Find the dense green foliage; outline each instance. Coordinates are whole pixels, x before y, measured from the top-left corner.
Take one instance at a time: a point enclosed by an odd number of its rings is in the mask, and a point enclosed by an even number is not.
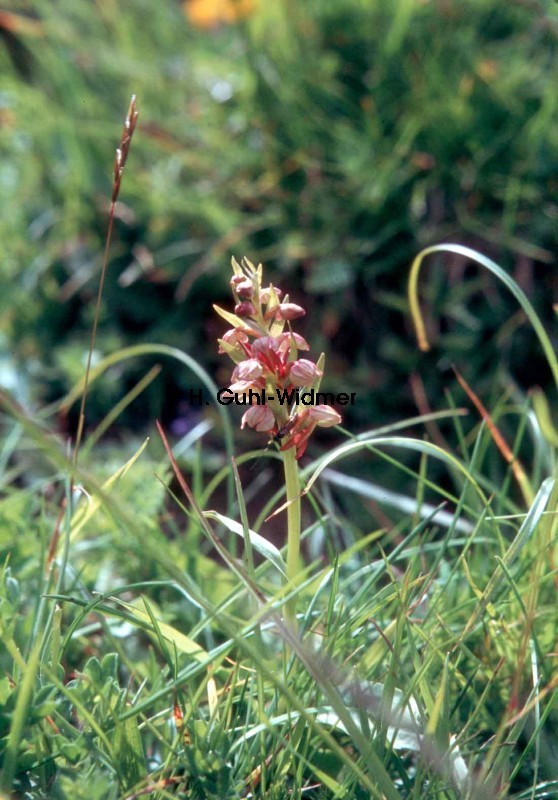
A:
[[[459,414],[448,411],[454,433],[445,449],[387,428],[350,442],[304,468],[303,477],[312,487],[312,502],[305,501],[305,551],[310,567],[297,587],[298,636],[280,622],[286,557],[270,542],[274,525],[263,521],[281,498],[274,494],[271,469],[242,473],[244,490],[225,514],[201,510],[225,508],[221,489],[231,472],[224,448],[211,483],[202,480],[201,465],[207,463],[203,429],[196,432],[189,510],[164,503],[168,458],[156,443],[138,449],[125,464],[122,450],[100,444],[82,451],[72,514],[64,503],[73,469],[61,444],[6,398],[2,398],[5,438],[2,450],[0,545],[5,556],[0,587],[0,743],[2,750],[0,789],[27,798],[136,798],[146,792],[155,798],[356,798],[475,800],[549,798],[557,791],[555,638],[558,609],[555,602],[557,540],[554,430],[526,408],[503,404],[492,410],[495,423],[512,418],[517,452],[533,446],[536,456],[528,463],[515,462],[498,486],[489,477],[499,456],[492,431],[483,424],[466,436]],[[389,494],[378,481],[354,480],[344,462],[351,454],[378,466],[388,461],[414,480],[415,494]],[[368,515],[379,490],[390,527],[356,527],[357,514]],[[245,557],[239,562],[224,546],[227,532],[246,537]],[[450,488],[435,485],[431,478],[433,461],[444,465]],[[404,452],[414,455],[412,474],[399,458]],[[416,422],[436,428],[440,416],[430,415]]]
[[[437,0],[265,0],[237,26],[208,31],[192,28],[178,3],[116,0],[20,0],[0,16],[2,233],[0,410],[0,800],[270,799],[331,800],[541,800],[558,796],[557,558],[557,432],[550,408],[558,387],[552,307],[558,149],[556,109],[558,15],[555,3]],[[265,261],[271,279],[308,308],[304,331],[314,354],[328,353],[327,389],[356,392],[359,400],[343,421],[359,438],[329,430],[302,460],[304,573],[287,586],[285,514],[268,517],[283,501],[273,450],[251,471],[259,440],[234,430],[239,416],[229,408],[190,409],[183,399],[187,387],[224,385],[231,372],[215,353],[223,328],[210,309],[214,301],[227,308],[230,252]],[[79,384],[61,411],[59,400],[83,375],[105,240],[113,154],[131,93],[136,93],[141,114],[120,196],[86,410],[87,430],[77,459],[65,435],[74,433]],[[497,256],[504,269],[459,245],[429,255],[418,285],[432,351],[419,354],[412,331],[421,321],[415,293],[405,296],[410,264],[422,246],[451,238]],[[156,416],[164,419],[180,469],[157,436],[141,441]],[[459,387],[448,367],[453,361],[467,378]],[[287,606],[299,612],[293,627],[281,619]]]
[[[338,385],[350,383],[361,399],[351,418],[358,425],[414,410],[407,378],[418,365],[434,395],[449,378],[443,371],[449,360],[465,367],[478,389],[497,348],[501,382],[508,385],[509,372],[524,386],[547,380],[523,320],[490,278],[464,272],[461,261],[429,283],[428,297],[443,324],[433,356],[419,362],[404,321],[403,285],[409,260],[424,245],[453,238],[492,254],[548,309],[557,207],[558,142],[556,104],[558,20],[554,1],[500,4],[490,0],[455,1],[363,0],[264,3],[242,26],[205,31],[190,27],[178,3],[94,3],[63,0],[50,4],[25,0],[17,8],[34,17],[34,28],[13,31],[2,51],[2,164],[0,175],[5,210],[1,223],[5,370],[12,369],[31,397],[53,397],[80,377],[104,239],[114,144],[131,93],[137,94],[141,115],[111,258],[98,350],[106,355],[122,344],[160,340],[199,355],[217,371],[213,342],[220,330],[208,316],[209,305],[226,291],[222,268],[231,253],[263,260],[280,286],[286,275],[293,293],[304,292],[311,307],[307,325],[317,346],[328,350]],[[174,416],[187,379],[165,372],[129,423]],[[103,413],[132,379],[127,371],[94,399],[90,414]],[[495,334],[508,319],[514,342]]]

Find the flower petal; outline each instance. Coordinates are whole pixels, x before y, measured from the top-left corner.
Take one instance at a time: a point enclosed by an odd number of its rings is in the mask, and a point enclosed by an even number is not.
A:
[[[281,303],[278,308],[277,313],[277,318],[284,320],[292,320],[303,316],[307,313],[302,307],[298,305],[293,303],[288,302],[286,303]]]
[[[232,381],[252,381],[258,378],[262,375],[263,371],[262,365],[260,363],[257,359],[251,358],[252,359],[247,359],[239,363],[235,368],[232,377]]]
[[[271,409],[268,405],[253,405],[243,415],[241,423],[241,430],[247,425],[257,431],[264,432],[270,432],[274,429],[276,424],[274,415]]]
[[[315,363],[307,359],[300,359],[290,363],[289,378],[290,382],[295,386],[311,386],[316,379],[322,376],[322,371],[317,368]]]
[[[319,404],[308,409],[308,415],[315,425],[322,427],[329,427],[337,425],[341,423],[342,419],[339,413],[329,405]]]

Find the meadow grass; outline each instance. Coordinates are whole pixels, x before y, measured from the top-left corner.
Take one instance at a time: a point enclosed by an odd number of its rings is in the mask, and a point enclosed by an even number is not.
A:
[[[3,437],[0,455],[0,543],[3,555],[0,588],[0,727],[2,796],[34,798],[296,798],[417,799],[549,798],[558,795],[556,606],[556,433],[547,399],[539,392],[525,398],[514,387],[487,408],[462,378],[429,413],[352,435],[327,453],[301,461],[303,570],[289,581],[284,487],[275,483],[270,451],[256,475],[245,469],[259,454],[246,449],[226,406],[177,441],[160,425],[144,441],[117,443],[118,418],[156,376],[153,361],[189,371],[215,395],[213,379],[189,352],[154,342],[115,351],[98,363],[89,362],[82,382],[54,408],[67,410],[81,400],[77,444],[70,448],[57,431],[52,408],[32,413],[1,392]],[[117,403],[96,430],[86,430],[87,396],[115,370],[132,361],[142,361],[146,377]],[[475,260],[513,293],[538,338],[552,376],[558,381],[558,369],[551,341],[525,294],[496,264],[458,244],[436,247]],[[409,305],[423,348],[428,342],[417,296],[419,270],[427,250],[411,266]]]
[[[535,456],[526,471],[533,497],[527,506],[509,467],[505,482],[496,487],[484,467],[499,456],[485,421],[466,431],[459,409],[449,409],[457,445],[453,453],[395,430],[369,431],[303,467],[310,520],[303,531],[308,563],[296,587],[298,633],[283,622],[285,552],[267,539],[263,520],[279,502],[270,486],[258,488],[267,497],[258,520],[250,518],[250,473],[233,472],[237,494],[230,508],[214,509],[215,491],[232,474],[225,448],[210,460],[203,431],[193,437],[187,500],[170,478],[168,456],[154,437],[124,460],[123,450],[100,442],[78,464],[71,503],[72,458],[43,422],[31,418],[4,395],[3,495],[0,507],[4,558],[2,577],[2,789],[5,796],[50,797],[298,797],[413,798],[552,797],[557,790],[553,703],[556,697],[555,509],[554,454],[530,407],[501,402],[491,420],[511,415],[519,432],[512,450],[520,453],[530,439]],[[384,457],[415,479],[416,491],[388,495],[383,509],[396,521],[391,529],[357,530],[349,508],[366,503],[370,482],[350,478],[351,455],[375,462],[380,486]],[[447,482],[439,487],[428,478],[434,459],[447,466]],[[251,544],[241,559],[227,540],[227,531]],[[398,458],[405,451],[415,452],[415,464]],[[213,472],[212,492],[205,491]]]
[[[134,168],[126,178],[126,195],[119,209],[97,345],[103,355],[135,343],[162,342],[197,355],[204,365],[216,363],[212,336],[207,336],[205,295],[218,304],[227,293],[226,264],[232,252],[263,260],[279,283],[286,278],[320,316],[311,337],[328,355],[330,388],[341,391],[349,368],[351,388],[361,399],[349,423],[355,430],[413,413],[406,383],[411,372],[422,369],[429,400],[442,394],[448,377],[431,356],[421,359],[402,317],[407,265],[423,246],[454,239],[492,256],[526,288],[548,326],[551,322],[552,265],[554,261],[558,154],[556,103],[558,25],[555,0],[531,0],[507,4],[491,0],[430,0],[321,0],[257,2],[240,24],[200,30],[184,14],[195,6],[222,12],[225,0],[106,0],[94,4],[88,0],[17,0],[1,21],[7,42],[0,48],[1,240],[1,377],[36,406],[57,399],[81,378],[102,254],[113,143],[122,108],[133,92],[141,98],[141,134],[134,143]],[[466,363],[476,391],[493,404],[503,384],[489,381],[494,365],[525,387],[537,381],[534,341],[526,325],[510,347],[503,333],[523,323],[512,298],[483,272],[465,281],[455,271],[449,280],[434,273],[423,286],[425,297],[442,311],[441,347],[448,362]],[[152,383],[139,403],[118,418],[121,431],[172,413],[188,386],[186,370],[164,373],[165,393]],[[89,399],[89,421],[103,417],[142,375],[140,361],[112,371]]]
[[[190,456],[174,458],[165,430],[128,449],[92,432],[77,459],[56,434],[47,414],[32,416],[5,393],[1,395],[4,435],[0,461],[2,484],[0,511],[3,560],[0,603],[2,788],[3,797],[96,798],[290,798],[544,798],[558,794],[556,734],[557,658],[555,433],[544,400],[502,398],[491,410],[465,412],[458,384],[438,411],[358,434],[320,457],[302,462],[304,569],[295,584],[285,582],[287,553],[267,536],[270,515],[284,502],[282,490],[272,483],[271,451],[256,476],[244,468],[258,453],[243,453],[242,435],[233,436],[228,407],[213,427],[224,438],[218,451],[207,442],[207,427],[201,426],[173,445]],[[214,384],[204,368],[185,353],[157,344],[115,352],[89,372],[89,390],[129,359],[171,359],[176,368],[193,369],[208,387]],[[382,504],[386,527],[359,525],[381,493],[384,464],[401,472],[401,491],[386,490]],[[547,348],[547,336],[521,290],[484,260],[516,295]],[[422,319],[416,299],[418,260],[412,271],[410,305],[419,328]],[[429,441],[423,431],[441,426],[446,447]],[[284,602],[297,609],[296,627],[283,620]],[[374,465],[375,481],[358,477],[365,461]],[[496,432],[514,430],[506,451]],[[62,404],[74,402],[84,390],[84,381]],[[285,514],[274,514],[272,521],[286,532]]]

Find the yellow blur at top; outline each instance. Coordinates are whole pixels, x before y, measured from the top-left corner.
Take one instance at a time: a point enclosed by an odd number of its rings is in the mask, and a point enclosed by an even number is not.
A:
[[[197,27],[209,29],[221,24],[228,24],[233,23],[247,16],[254,10],[257,0],[188,0],[183,5],[184,11],[191,24]]]

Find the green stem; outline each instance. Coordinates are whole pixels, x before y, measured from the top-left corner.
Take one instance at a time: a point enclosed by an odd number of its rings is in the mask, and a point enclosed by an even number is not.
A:
[[[301,509],[300,490],[298,466],[294,447],[283,451],[283,460],[286,490],[287,500],[289,504],[287,508],[288,535],[287,540],[287,577],[289,588],[293,588],[295,584],[300,571],[300,546],[301,524]],[[296,625],[296,596],[288,601],[285,608],[285,618],[295,629]]]

